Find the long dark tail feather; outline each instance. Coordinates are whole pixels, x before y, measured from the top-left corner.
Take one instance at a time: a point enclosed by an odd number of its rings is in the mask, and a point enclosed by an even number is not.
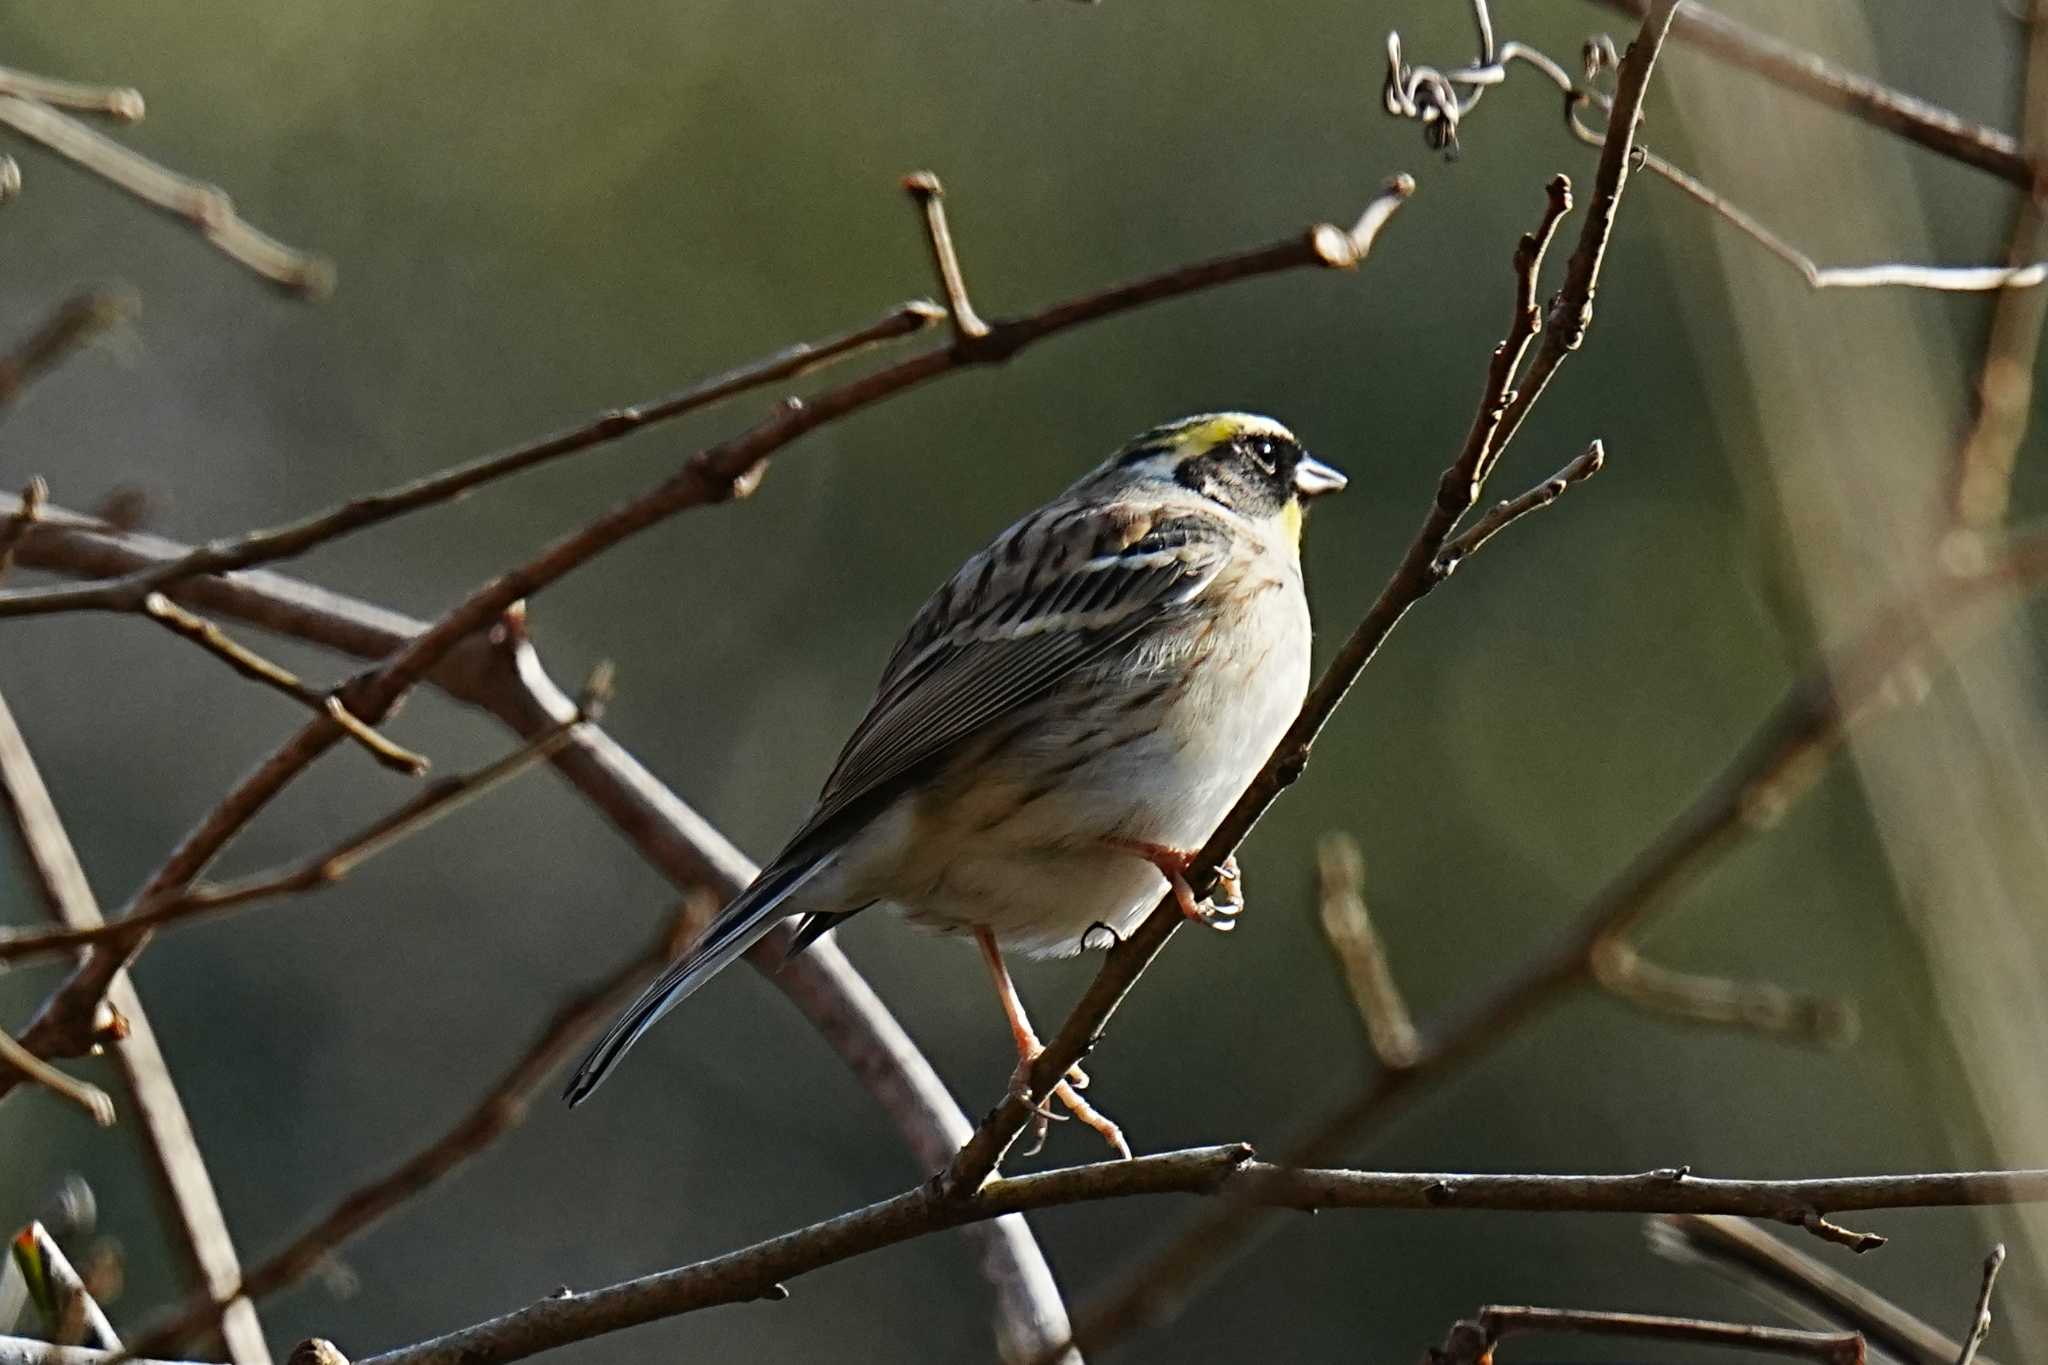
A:
[[[671,1009],[766,935],[782,917],[778,907],[830,861],[828,855],[766,870],[713,920],[700,939],[685,956],[674,963],[612,1024],[584,1058],[565,1087],[564,1097],[572,1108],[587,1099],[637,1041]]]

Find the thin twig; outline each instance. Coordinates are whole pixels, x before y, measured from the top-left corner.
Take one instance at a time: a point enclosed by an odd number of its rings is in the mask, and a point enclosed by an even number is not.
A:
[[[194,1285],[224,1295],[239,1278],[239,1261],[206,1166],[140,997],[125,972],[117,972],[108,983],[105,1002],[115,1027],[103,1033],[97,1010],[87,1022],[87,1038],[119,1040],[113,1052],[132,1099],[146,1158],[167,1202],[172,1238]],[[0,697],[0,790],[38,891],[51,917],[70,927],[88,927],[101,921],[99,909],[86,876],[12,712]],[[226,1314],[221,1330],[234,1365],[271,1365],[254,1306],[241,1300]]]
[[[902,184],[920,210],[930,249],[956,337],[970,341],[987,337],[990,328],[973,307],[951,236],[943,201],[943,188],[937,176],[926,170],[907,175]]]
[[[786,935],[770,935],[749,957],[750,963],[797,1007],[841,1058],[903,1136],[918,1170],[937,1170],[972,1132],[972,1125],[929,1062],[835,944],[828,939],[789,959]],[[759,869],[597,725],[585,725],[553,759],[558,770],[682,896],[707,891],[722,904],[752,880]],[[429,628],[425,623],[258,569],[223,577],[195,577],[170,591],[223,616],[368,660],[387,658]],[[1010,1357],[1023,1359],[1071,1336],[1071,1324],[1043,1253],[1021,1213],[967,1226],[961,1234],[975,1243],[973,1262],[995,1291],[998,1329]],[[530,644],[478,636],[463,643],[429,677],[445,694],[494,716],[522,738],[539,738],[576,713],[573,703],[549,678]],[[191,547],[138,533],[117,532],[71,513],[55,509],[23,547],[25,561],[41,569],[81,576],[116,576],[181,559]]]
[[[135,318],[140,304],[132,291],[98,291],[73,296],[60,305],[28,336],[0,359],[0,409],[16,401],[30,384],[102,334]]]
[[[1997,1277],[2006,1259],[2006,1249],[2002,1243],[1994,1246],[1984,1261],[1980,1289],[1976,1301],[1971,1328],[1956,1359],[1956,1365],[1972,1365],[1992,1326],[1991,1303]]]
[[[36,101],[62,109],[107,116],[121,123],[135,123],[145,115],[145,102],[141,92],[132,87],[106,86],[68,81],[0,67],[0,93]]]
[[[1977,381],[1977,412],[1952,466],[1951,521],[1964,532],[1979,532],[2003,522],[2009,504],[2011,479],[2032,408],[2033,380],[2044,321],[2048,319],[2048,294],[2038,292],[2001,294],[1994,307]],[[2026,152],[2038,162],[2048,154],[2048,16],[2037,2],[2027,33],[2020,129]],[[2035,260],[2048,253],[2048,217],[2031,191],[2016,198],[2006,254],[2009,263]]]
[[[1883,1354],[1913,1365],[1952,1365],[1961,1347],[1937,1329],[1824,1262],[1792,1246],[1747,1219],[1733,1216],[1676,1213],[1654,1216],[1646,1221],[1649,1245],[1655,1253],[1684,1264],[1706,1266],[1787,1316],[1856,1330]]]
[[[1567,1310],[1520,1306],[1489,1306],[1454,1326],[1443,1347],[1430,1350],[1424,1365],[1482,1365],[1495,1359],[1497,1346],[1507,1336],[1538,1333],[1607,1336],[1724,1346],[1762,1353],[1804,1356],[1836,1365],[1864,1365],[1863,1339],[1855,1333],[1826,1333],[1660,1315],[1587,1310]]]
[[[334,720],[381,765],[407,776],[420,776],[430,767],[428,759],[396,743],[351,714],[339,696],[310,687],[288,670],[234,640],[212,622],[177,605],[160,592],[150,592],[143,597],[140,614],[221,659],[238,674],[272,688],[309,709]]]
[[[723,1304],[779,1297],[778,1286],[798,1275],[956,1225],[1005,1213],[1142,1195],[1239,1195],[1281,1207],[1433,1210],[1488,1209],[1536,1212],[1624,1212],[1677,1207],[1715,1209],[1796,1222],[1816,1207],[1877,1209],[2048,1200],[2048,1171],[1956,1173],[1809,1181],[1733,1181],[1696,1178],[1677,1168],[1626,1176],[1475,1175],[1290,1169],[1253,1161],[1244,1145],[1225,1145],[1073,1167],[1020,1177],[995,1177],[966,1198],[948,1198],[928,1182],[888,1199],[715,1258],[583,1293],[559,1296],[446,1335],[371,1357],[358,1365],[495,1365],[639,1324]]]
[[[48,497],[48,484],[41,476],[35,476],[24,488],[16,507],[0,524],[0,578],[4,578],[12,566],[16,548],[39,519]]]
[[[30,1338],[0,1335],[0,1365],[112,1365],[117,1360],[126,1361],[127,1365],[196,1365],[188,1361],[138,1361],[121,1354],[78,1347],[61,1346]]]
[[[1419,1046],[1418,1036],[1363,897],[1363,859],[1355,841],[1344,835],[1327,835],[1318,849],[1318,896],[1322,929],[1344,974],[1349,993],[1363,1021],[1374,1052],[1384,1066],[1399,1069],[1412,1063]]]
[[[914,300],[892,309],[873,323],[815,341],[796,343],[761,359],[705,379],[666,397],[604,412],[575,427],[348,501],[286,524],[193,548],[174,562],[165,562],[87,587],[62,588],[35,594],[0,593],[0,615],[73,610],[136,610],[147,595],[203,574],[217,574],[293,557],[346,534],[462,496],[483,485],[554,460],[600,446],[747,391],[801,376],[922,330],[943,315],[935,305]]]
[[[332,292],[335,268],[325,258],[289,247],[240,218],[227,194],[217,187],[174,173],[40,100],[0,92],[0,123],[161,211],[190,224],[222,253],[287,291],[317,300]]]
[[[645,950],[609,976],[563,1003],[525,1050],[458,1122],[390,1171],[344,1196],[328,1213],[290,1243],[248,1271],[234,1295],[257,1301],[302,1281],[335,1250],[454,1172],[525,1119],[532,1099],[558,1067],[602,1023],[637,994],[681,948],[687,915],[681,915]],[[134,1350],[145,1355],[168,1355],[210,1328],[225,1309],[224,1296],[201,1296],[139,1335]],[[697,929],[708,915],[698,914]]]
[[[760,482],[769,456],[806,433],[947,373],[972,365],[1001,363],[1034,341],[1079,324],[1226,282],[1302,268],[1352,268],[1361,262],[1381,226],[1413,190],[1412,180],[1390,180],[1351,232],[1323,224],[1262,248],[1174,269],[1128,285],[1102,290],[1018,319],[999,320],[981,340],[923,352],[805,400],[787,399],[770,417],[735,438],[699,451],[672,477],[554,542],[528,561],[486,582],[377,669],[345,690],[344,699],[356,716],[373,725],[457,646],[480,631],[509,628],[504,616],[512,607],[627,539],[685,510],[744,497]],[[322,717],[302,728],[239,782],[180,844],[146,884],[138,900],[181,891],[262,808],[341,737],[340,728]],[[93,1003],[144,943],[140,939],[125,953],[92,953],[42,1006],[21,1039],[41,1056],[65,1055],[83,1039]]]
[[[1574,484],[1584,481],[1603,468],[1605,459],[1603,443],[1595,439],[1584,452],[1548,479],[1512,499],[1500,502],[1454,538],[1439,553],[1435,562],[1438,573],[1448,575],[1461,563],[1514,521],[1554,504]]]
[[[362,864],[552,757],[570,742],[577,727],[598,719],[610,690],[610,665],[602,663],[587,683],[576,714],[479,770],[439,780],[393,811],[322,852],[273,871],[258,873],[226,885],[199,885],[139,905],[120,919],[86,927],[37,931],[0,929],[0,963],[108,944],[118,947],[171,924],[220,915],[262,901],[323,889],[341,881]]]
[[[1843,1047],[1853,1042],[1861,1029],[1854,1003],[1843,999],[1792,991],[1770,982],[1734,980],[1676,971],[1645,960],[1634,946],[1617,937],[1597,945],[1593,953],[1594,982],[1608,994],[1646,1012],[1716,1028],[1738,1028],[1775,1037],[1827,1047]]]
[[[115,1107],[105,1091],[90,1083],[71,1077],[30,1052],[4,1030],[0,1028],[0,1064],[11,1066],[31,1081],[85,1110],[99,1127],[112,1127],[116,1120]]]

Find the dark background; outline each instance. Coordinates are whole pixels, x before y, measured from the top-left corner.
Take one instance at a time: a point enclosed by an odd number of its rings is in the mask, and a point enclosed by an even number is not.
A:
[[[0,425],[0,485],[44,473],[65,506],[140,487],[163,533],[197,539],[275,521],[653,395],[776,346],[857,323],[932,287],[901,173],[941,172],[977,303],[994,315],[1354,214],[1392,171],[1422,183],[1360,275],[1299,272],[1099,324],[830,427],[783,454],[752,501],[688,514],[626,545],[533,602],[535,636],[565,683],[602,655],[619,663],[616,736],[756,856],[798,820],[904,620],[964,555],[1141,427],[1194,410],[1270,411],[1354,481],[1313,516],[1306,558],[1325,651],[1377,591],[1463,430],[1510,297],[1508,254],[1558,169],[1589,186],[1594,154],[1564,136],[1551,92],[1525,71],[1475,113],[1452,165],[1378,105],[1388,25],[1415,61],[1467,61],[1470,24],[1460,5],[886,2],[146,6],[77,0],[0,17],[9,65],[142,87],[151,112],[123,141],[227,187],[255,223],[336,258],[340,290],[319,307],[280,298],[180,228],[22,143],[25,196],[0,213],[0,319],[16,335],[77,285],[123,279],[142,296],[140,322],[51,377]],[[1496,491],[1515,492],[1602,436],[1608,472],[1496,544],[1404,625],[1245,855],[1251,911],[1235,936],[1182,935],[1134,996],[1090,1070],[1140,1151],[1243,1138],[1277,1149],[1372,1066],[1314,921],[1311,850],[1333,828],[1363,842],[1372,904],[1418,1012],[1469,999],[1554,930],[1712,774],[1808,657],[1913,563],[1905,532],[1967,418],[1984,301],[1821,294],[1666,187],[1645,180],[1624,207],[1590,339],[1521,436]],[[2026,877],[1995,878],[2003,927],[1967,938],[2011,973],[1995,985],[1929,948],[1984,903],[1914,870],[1941,843],[1905,750],[1833,769],[1811,798],[1692,889],[1651,940],[1661,961],[1855,996],[1864,1034],[1839,1053],[1685,1028],[1587,997],[1541,1020],[1352,1158],[1378,1168],[1695,1171],[1780,1177],[2045,1160],[2024,1138],[2038,1072],[2034,915]],[[324,895],[163,938],[137,973],[248,1261],[459,1115],[565,994],[638,949],[672,894],[563,784],[544,772],[417,839]],[[863,1093],[769,987],[736,971],[674,1015],[594,1104],[571,1115],[551,1101],[475,1166],[343,1251],[355,1294],[310,1285],[263,1306],[275,1345],[317,1332],[362,1355],[578,1287],[701,1258],[894,1192],[920,1176]],[[1649,1256],[1636,1218],[1332,1213],[1288,1220],[1130,1359],[1408,1359],[1482,1301],[1759,1315],[1729,1290]],[[301,720],[290,705],[136,619],[23,620],[0,631],[0,673],[103,900],[118,904],[230,782]],[[1648,136],[1828,262],[1999,257],[2010,190],[1674,49]],[[766,409],[765,393],[321,550],[288,570],[422,616]],[[723,1309],[582,1347],[576,1360],[986,1358],[988,1295],[951,1235],[803,1277],[790,1304]],[[1752,4],[1735,12],[1975,118],[2013,125],[2020,27],[1992,0],[1803,12]],[[128,1256],[127,1324],[176,1288],[132,1144],[39,1093],[19,1092],[0,1114],[0,1223],[25,1217],[66,1170],[86,1174]],[[1013,1059],[977,962],[874,914],[841,939],[975,1114],[996,1098]],[[1853,1266],[1866,1281],[1959,1332],[1989,1240],[2023,1235],[2016,1218],[1951,1212],[1868,1217],[1894,1244]],[[343,749],[234,846],[226,872],[301,854],[403,796],[400,780]],[[1079,1303],[1196,1210],[1160,1201],[1055,1211],[1035,1220],[1061,1283]],[[449,772],[504,749],[492,725],[423,694],[391,728]],[[2034,634],[2024,628],[1969,656],[2005,680],[1997,750],[2032,753]],[[1633,25],[1590,4],[1515,2],[1496,25],[1570,62],[1586,32]],[[1074,962],[1022,969],[1025,994],[1049,1025],[1088,977]],[[2022,818],[1980,855],[2008,873],[2038,854],[2040,824]],[[0,980],[0,1016],[18,1027],[53,978],[27,969]],[[2038,1299],[2035,1260],[2019,1246],[2004,1301],[2021,1318]],[[5,920],[37,916],[18,866],[0,863]],[[1070,1125],[1043,1161],[1099,1155]],[[1873,743],[1907,745],[1911,715],[1880,720]],[[345,666],[279,644],[323,681]]]

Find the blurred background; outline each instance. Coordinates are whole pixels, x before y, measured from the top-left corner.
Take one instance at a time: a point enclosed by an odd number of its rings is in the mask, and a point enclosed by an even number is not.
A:
[[[0,15],[10,66],[142,88],[150,116],[121,139],[229,189],[254,223],[336,259],[340,289],[317,307],[280,297],[177,226],[22,143],[25,195],[0,213],[0,319],[12,337],[82,284],[130,283],[140,320],[46,380],[0,426],[0,487],[43,473],[69,508],[139,489],[158,532],[194,540],[272,522],[660,393],[777,346],[855,324],[933,287],[901,173],[939,171],[978,306],[994,316],[1355,213],[1390,172],[1421,183],[1361,274],[1294,273],[1179,301],[1065,336],[832,426],[782,454],[752,501],[691,513],[633,541],[534,601],[533,634],[559,679],[617,660],[616,737],[756,857],[798,821],[909,614],[968,552],[1142,427],[1190,411],[1243,407],[1279,415],[1353,484],[1315,512],[1305,555],[1325,652],[1377,592],[1463,432],[1510,299],[1509,254],[1559,169],[1589,186],[1594,154],[1565,137],[1552,91],[1522,72],[1475,113],[1450,164],[1378,103],[1389,25],[1417,63],[1471,59],[1464,5],[969,1],[319,5],[236,0],[190,9],[79,0]],[[1909,577],[1972,399],[1985,299],[1808,292],[1791,271],[1648,178],[1624,206],[1590,339],[1522,434],[1494,491],[1513,493],[1603,437],[1608,471],[1490,549],[1404,624],[1244,856],[1251,912],[1234,936],[1182,935],[1136,992],[1089,1069],[1140,1151],[1243,1138],[1279,1149],[1374,1067],[1315,922],[1312,848],[1328,830],[1356,835],[1397,974],[1424,1017],[1472,998],[1553,932],[1711,776],[1813,654]],[[1854,997],[1865,1027],[1846,1051],[1687,1028],[1587,995],[1550,1014],[1350,1158],[1369,1167],[1811,1175],[2048,1162],[2042,1146],[2040,620],[2023,615],[1972,645],[1919,709],[1882,717],[1804,802],[1690,888],[1649,939],[1663,963]],[[245,1258],[252,1262],[462,1113],[564,996],[637,951],[674,896],[572,792],[542,771],[312,898],[165,936],[137,972]],[[262,1305],[274,1346],[317,1332],[362,1356],[531,1301],[706,1256],[895,1192],[923,1174],[829,1051],[758,976],[731,972],[675,1014],[590,1107],[539,1104],[524,1129],[342,1253],[353,1293],[319,1281]],[[1288,1221],[1126,1359],[1408,1359],[1483,1301],[1759,1317],[1733,1290],[1648,1255],[1638,1218],[1334,1213]],[[231,781],[301,721],[292,705],[136,619],[45,618],[0,631],[0,675],[103,901],[119,904]],[[1648,139],[1827,263],[2000,260],[2011,190],[1673,46],[1651,97]],[[786,1305],[725,1308],[582,1346],[571,1360],[988,1358],[989,1294],[952,1234],[803,1277]],[[767,409],[765,393],[320,550],[286,571],[422,616]],[[2014,127],[2023,29],[1996,0],[1726,8],[1973,119]],[[0,1107],[0,1223],[24,1220],[69,1171],[89,1179],[128,1269],[115,1320],[131,1324],[178,1289],[132,1141],[33,1091]],[[873,914],[839,937],[975,1115],[997,1098],[1014,1058],[974,954]],[[2013,1213],[1948,1211],[1862,1218],[1895,1240],[1853,1272],[1953,1332],[1963,1329],[1986,1245],[2013,1239],[1996,1354],[2042,1310],[2038,1264]],[[233,847],[225,873],[306,853],[407,794],[400,779],[340,750]],[[1033,1220],[1070,1302],[1083,1302],[1199,1210],[1158,1201],[1053,1211]],[[450,772],[507,747],[492,723],[421,694],[390,729]],[[1570,63],[1585,35],[1634,23],[1588,3],[1516,0],[1495,24]],[[1090,963],[1022,967],[1024,995],[1049,1025],[1085,985]],[[27,968],[0,977],[0,1020],[18,1028],[55,978]],[[18,861],[2,861],[0,919],[39,918]],[[1064,1127],[1038,1164],[1096,1158],[1094,1135]],[[2022,452],[2015,516],[2042,504],[2037,445]],[[320,681],[351,666],[264,641]]]

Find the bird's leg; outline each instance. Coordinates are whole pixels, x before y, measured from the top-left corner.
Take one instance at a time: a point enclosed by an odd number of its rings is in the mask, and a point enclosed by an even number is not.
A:
[[[1020,1060],[1011,1088],[1021,1090],[1028,1086],[1028,1070],[1044,1050],[1028,1019],[991,930],[978,926],[974,932],[1013,1034]],[[1078,1064],[1070,1068],[1065,1077],[1054,1088],[1046,1103],[1056,1099],[1084,1124],[1099,1133],[1124,1160],[1132,1155],[1119,1127],[1079,1095],[1078,1088],[1087,1086],[1089,1080]],[[1035,1144],[1027,1155],[1034,1154],[1042,1147],[1052,1115],[1041,1105],[1035,1125]]]
[[[1209,900],[1197,901],[1187,875],[1197,854],[1157,844],[1109,836],[1102,841],[1108,847],[1140,857],[1151,863],[1166,879],[1185,917],[1221,932],[1235,929],[1237,917],[1244,908],[1241,875],[1234,855],[1226,858],[1218,868],[1216,892]]]

